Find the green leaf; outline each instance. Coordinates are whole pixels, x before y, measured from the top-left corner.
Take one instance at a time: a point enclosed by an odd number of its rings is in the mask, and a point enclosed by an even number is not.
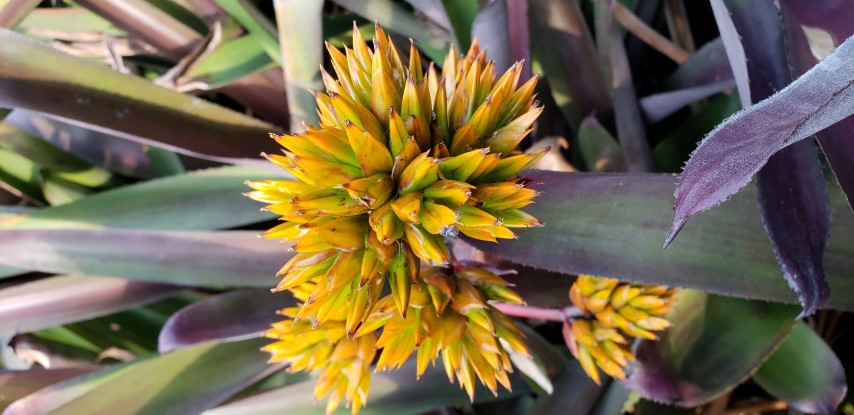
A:
[[[243,36],[236,39],[226,41],[210,54],[205,56],[188,70],[188,75],[206,83],[212,88],[220,88],[246,76],[274,67],[275,65],[256,38],[249,36]]]
[[[14,286],[0,290],[0,333],[12,334],[32,331],[97,317],[150,302],[176,292],[181,289],[174,286],[112,278],[77,275],[56,276]]]
[[[291,129],[293,131],[299,130],[302,122],[316,124],[318,120],[315,99],[309,90],[323,90],[319,68],[323,61],[323,43],[322,22],[323,2],[312,0],[275,0],[274,3],[285,78]]]
[[[479,249],[512,262],[571,275],[591,274],[638,282],[696,289],[729,296],[792,303],[796,303],[796,298],[782,278],[759,216],[754,189],[747,188],[724,205],[696,218],[692,226],[680,234],[680,242],[662,251],[661,239],[670,227],[673,176],[664,174],[569,173],[532,171],[524,175],[538,183],[531,186],[541,194],[526,210],[545,223],[545,228],[517,229],[519,240],[502,240],[500,244],[474,242]],[[854,311],[854,279],[850,278],[854,263],[854,218],[840,189],[832,184],[828,189],[832,208],[835,213],[833,235],[824,256],[824,263],[827,279],[833,293],[829,306]]]
[[[113,177],[112,173],[102,168],[96,167],[90,163],[36,136],[4,123],[0,123],[0,147],[18,154],[29,159],[43,168],[47,169],[58,178],[87,187],[101,187],[121,183],[121,181]]]
[[[240,23],[260,45],[271,59],[278,65],[282,65],[282,55],[276,35],[276,30],[269,20],[251,3],[245,0],[215,0],[216,4],[220,6],[223,10]]]
[[[415,415],[450,406],[462,405],[470,403],[469,397],[456,385],[449,383],[447,377],[441,368],[429,367],[420,380],[416,381],[415,361],[411,359],[398,370],[373,374],[371,380],[371,387],[366,406],[360,410],[359,415]],[[250,413],[254,415],[325,415],[324,406],[317,403],[312,396],[315,379],[273,390],[240,400],[207,411],[202,415],[238,415]],[[526,393],[525,386],[517,376],[510,376],[513,392],[500,391],[496,397],[483,387],[478,387],[475,396],[475,402],[486,402],[504,399]],[[348,409],[340,408],[335,414],[341,415],[350,413]]]
[[[155,414],[159,415],[199,413],[218,404],[263,376],[270,368],[266,361],[269,356],[258,349],[269,340],[259,339],[230,343],[220,343],[210,342],[103,370],[86,376],[77,377],[41,390],[16,402],[7,409],[6,415],[109,413]]]
[[[51,206],[55,206],[67,204],[81,199],[92,193],[92,190],[62,179],[48,172],[44,172],[43,177],[42,191],[45,198]]]
[[[472,38],[472,27],[477,16],[480,11],[480,7],[477,0],[442,0],[445,9],[453,29],[460,52],[466,51],[470,46]]]
[[[4,63],[0,70],[0,106],[28,109],[47,113],[118,132],[145,143],[152,143],[191,155],[198,154],[216,157],[256,157],[262,151],[276,148],[267,133],[274,130],[273,126],[195,97],[156,86],[141,78],[114,71],[103,65],[66,55],[30,38],[4,29],[0,29],[0,44],[11,45],[0,49],[0,60]]]
[[[637,361],[624,385],[639,392],[646,398],[659,402],[691,407],[706,403],[747,379],[783,341],[793,328],[799,308],[774,303],[754,302],[710,295],[697,291],[684,290],[678,294],[674,310],[667,316],[673,325],[656,341],[642,340],[635,352]]]
[[[240,195],[250,189],[242,182],[246,180],[260,180],[275,177],[276,174],[243,167],[221,167],[149,181],[99,193],[68,205],[26,212],[18,216],[2,218],[0,229],[69,228],[97,228],[101,227],[147,229],[190,230],[201,230],[237,227],[274,218],[272,214],[258,211],[261,205]]]
[[[167,150],[155,147],[147,147],[146,150],[150,162],[155,172],[160,176],[171,176],[186,173],[186,170],[178,154]]]
[[[61,8],[38,8],[32,11],[20,24],[17,29],[34,36],[43,36],[47,32],[93,32],[118,37],[128,36],[126,32],[115,27],[111,22],[88,10],[80,7],[65,7]]]
[[[825,341],[803,322],[798,322],[787,338],[753,376],[754,381],[775,397],[784,400],[795,409],[808,413],[833,413],[845,396],[847,388],[844,369],[840,361]]]
[[[625,163],[619,143],[614,138],[607,129],[604,128],[595,117],[592,113],[584,119],[580,126],[577,137],[577,142],[583,159],[588,169],[592,171],[608,172],[626,171]]]
[[[253,286],[268,287],[275,284],[275,273],[290,256],[282,245],[270,240],[259,239],[256,232],[197,232],[149,231],[114,229],[29,229],[0,231],[0,263],[20,268],[45,272],[110,276],[146,281],[171,283],[192,286]]]
[[[37,201],[42,201],[41,183],[42,179],[37,165],[30,160],[16,153],[0,148],[0,181],[4,182],[28,197]]]

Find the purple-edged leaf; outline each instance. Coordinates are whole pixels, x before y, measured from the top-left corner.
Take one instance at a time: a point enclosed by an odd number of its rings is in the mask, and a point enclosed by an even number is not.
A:
[[[705,44],[686,61],[664,82],[664,90],[673,90],[689,88],[718,83],[729,80],[733,80],[733,75],[722,40],[718,38]]]
[[[545,223],[545,228],[517,229],[518,240],[503,240],[499,243],[474,242],[478,248],[502,259],[534,267],[572,275],[584,273],[646,283],[691,288],[737,297],[795,303],[796,297],[779,275],[779,269],[758,213],[754,189],[750,187],[723,206],[696,218],[692,226],[681,235],[679,243],[665,250],[660,250],[660,237],[669,227],[671,218],[667,210],[673,179],[673,175],[659,174],[571,173],[532,171],[525,175],[538,183],[532,187],[541,193],[537,201],[524,209]],[[832,307],[854,311],[854,279],[849,277],[854,265],[854,215],[837,215],[833,236],[825,254],[824,264],[827,280],[834,294],[828,304]],[[848,209],[847,203],[839,190],[831,187],[829,194],[833,210]]]
[[[738,86],[742,86],[749,85],[749,78],[747,70],[747,58],[743,47],[740,40],[740,36],[735,27],[723,0],[710,0],[711,7],[720,33],[720,39],[725,46],[725,50],[733,78]],[[752,102],[749,88],[739,87],[738,92],[743,106],[746,107]]]
[[[746,185],[754,174],[766,163],[769,157],[786,146],[812,135],[854,113],[854,39],[849,39],[837,48],[833,54],[778,93],[738,113],[712,131],[693,154],[683,171],[676,189],[673,226],[666,240],[669,244],[690,217],[715,206],[726,200]]]
[[[649,123],[655,123],[667,117],[682,108],[692,103],[705,98],[734,87],[734,82],[731,80],[726,80],[721,82],[671,91],[659,93],[647,96],[640,100],[640,105],[645,117]]]
[[[223,343],[209,342],[169,353],[105,369],[92,374],[71,379],[45,388],[14,403],[5,411],[3,415],[76,414],[115,413],[179,414],[199,413],[220,403],[262,377],[273,369],[267,362],[268,354],[258,350],[269,340],[263,339],[253,339],[237,342]]]
[[[597,44],[604,74],[613,102],[617,136],[621,147],[628,171],[635,172],[642,172],[653,171],[651,152],[633,83],[631,70],[622,35],[617,23],[613,18],[610,6],[604,2],[595,2],[594,7],[594,13],[596,22]]]
[[[636,349],[637,363],[632,369],[624,385],[639,392],[645,398],[659,402],[688,407],[700,405],[733,388],[750,376],[778,346],[792,329],[797,311],[795,307],[772,303],[756,302],[715,296],[696,291],[683,291],[677,297],[676,305],[668,318],[672,323],[658,341],[642,340]]]
[[[93,318],[145,304],[177,292],[182,288],[164,284],[133,281],[116,278],[77,275],[51,277],[7,288],[0,290],[0,333],[10,334],[33,331],[40,329]]]
[[[596,52],[591,35],[578,2],[559,0],[542,0],[529,3],[531,38],[537,40],[532,43],[533,53],[542,65],[545,78],[551,88],[552,94],[564,117],[572,128],[576,130],[584,117],[593,112],[607,125],[613,118],[613,111],[604,76],[598,64]]]
[[[67,379],[88,374],[101,368],[97,366],[85,366],[83,367],[57,369],[36,369],[15,371],[9,370],[4,370],[0,371],[0,388],[3,392],[0,395],[0,410],[3,410],[16,400],[20,399],[45,387],[58,383]]]
[[[815,146],[810,140],[794,144],[774,155],[758,174],[757,185],[758,200],[765,227],[786,281],[797,294],[803,309],[802,316],[811,314],[826,304],[830,295],[830,290],[825,278],[823,266],[823,257],[831,232],[831,213],[822,172]]]
[[[531,75],[531,37],[529,17],[529,6],[527,0],[505,0],[507,9],[508,19],[508,29],[510,56],[511,62],[522,61],[523,65],[520,79],[524,83]]]
[[[103,227],[160,230],[205,230],[237,227],[275,218],[271,213],[259,211],[260,204],[239,195],[249,189],[243,181],[268,179],[276,175],[267,172],[241,167],[229,166],[193,172],[187,174],[148,181],[98,193],[67,205],[23,212],[19,215],[0,218],[0,229],[97,228]]]
[[[783,149],[772,156],[758,174],[757,187],[761,214],[785,279],[798,295],[806,316],[826,303],[829,293],[822,267],[822,256],[830,234],[830,212],[824,187],[824,180],[816,150],[811,142],[802,142]],[[724,3],[729,11],[724,18],[730,21],[739,34],[741,46],[750,59],[745,62],[750,84],[739,83],[739,90],[749,89],[751,99],[758,100],[767,98],[790,83],[792,77],[785,47],[782,23],[778,8],[769,0],[754,1],[728,0]],[[734,47],[725,39],[725,45],[729,50]],[[746,108],[752,102],[742,102]]]
[[[258,153],[265,150],[271,151],[276,148],[267,135],[275,127],[192,96],[182,94],[156,86],[144,79],[114,71],[107,67],[59,52],[40,42],[4,29],[0,29],[0,60],[4,63],[0,70],[0,106],[26,109],[43,112],[131,135],[141,142],[163,147],[189,155],[198,154],[220,157],[257,157]]]
[[[594,114],[591,114],[584,119],[581,124],[577,136],[577,144],[580,150],[582,158],[589,170],[600,172],[611,172],[626,171],[625,162],[619,145],[607,129],[606,129],[599,123]]]
[[[472,24],[471,33],[472,39],[477,38],[482,48],[489,52],[489,58],[495,63],[495,72],[502,73],[508,69],[513,62],[511,57],[508,8],[505,0],[489,0],[474,20]]]
[[[62,229],[0,230],[0,263],[30,270],[58,273],[75,273],[119,277],[143,281],[164,282],[190,286],[250,286],[269,287],[275,284],[275,273],[290,256],[286,245],[257,237],[257,232],[189,232],[104,229],[92,230]]]
[[[276,312],[284,308],[294,306],[296,302],[289,293],[271,293],[269,289],[241,289],[213,296],[190,305],[173,314],[163,327],[159,335],[158,348],[161,353],[211,340],[232,340],[259,335],[273,323],[283,319]]]
[[[798,322],[786,339],[753,376],[753,380],[775,397],[784,400],[797,410],[808,413],[833,413],[846,395],[847,385],[844,369],[839,359],[825,341],[803,322]]]
[[[854,34],[854,26],[849,22],[854,21],[854,9],[846,1],[807,2],[800,0],[783,0],[781,6],[787,50],[791,67],[796,75],[802,74],[815,65],[817,61],[813,48],[820,49],[816,44],[825,39],[815,39],[823,34],[831,38],[834,47]],[[816,134],[817,138],[830,166],[836,175],[839,182],[849,199],[849,204],[854,203],[854,162],[854,144],[848,139],[854,135],[854,117],[849,117]],[[815,50],[823,56],[825,50]],[[812,39],[808,38],[807,33]]]
[[[416,367],[414,359],[410,359],[398,370],[372,374],[370,391],[366,406],[359,411],[360,415],[416,415],[451,406],[464,405],[471,402],[468,396],[455,384],[450,384],[442,368],[429,366],[420,380],[416,381]],[[312,393],[315,383],[315,378],[299,383],[276,389],[243,399],[207,411],[202,415],[241,415],[245,414],[262,415],[325,415],[325,404],[314,399]],[[511,374],[510,379],[513,392],[502,390],[495,396],[479,384],[477,385],[474,402],[488,402],[505,399],[527,393],[527,389],[519,377]],[[341,407],[333,414],[340,415],[349,414],[351,410]]]

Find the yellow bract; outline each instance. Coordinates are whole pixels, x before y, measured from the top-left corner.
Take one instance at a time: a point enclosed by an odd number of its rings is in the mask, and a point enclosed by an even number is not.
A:
[[[472,238],[490,241],[516,237],[511,228],[543,226],[539,220],[521,210],[538,195],[518,175],[535,163],[548,149],[526,154],[514,149],[528,134],[542,110],[533,100],[538,75],[519,85],[523,67],[518,62],[498,78],[475,40],[467,54],[459,56],[452,47],[439,72],[431,63],[426,72],[413,42],[405,58],[378,25],[372,49],[354,28],[352,46],[339,50],[327,44],[335,75],[320,70],[326,91],[314,91],[320,123],[301,133],[273,137],[283,148],[283,154],[264,156],[297,179],[251,182],[248,196],[267,205],[268,210],[281,216],[283,223],[264,233],[263,237],[294,241],[295,257],[278,272],[284,277],[274,291],[301,290],[306,295],[300,308],[286,312],[293,320],[276,325],[268,334],[281,340],[268,347],[275,360],[292,362],[292,368],[329,371],[333,360],[341,375],[323,374],[316,394],[331,393],[330,408],[335,408],[342,399],[352,403],[354,412],[364,403],[368,379],[362,374],[373,356],[366,351],[368,342],[382,349],[378,367],[398,367],[417,347],[419,370],[441,353],[451,379],[457,378],[471,395],[475,375],[494,391],[498,383],[508,386],[509,361],[497,339],[522,352],[525,346],[512,323],[485,300],[520,302],[520,297],[495,278],[469,270],[464,278],[421,269],[423,263],[448,265],[451,259],[444,238],[460,232]],[[312,339],[308,342],[297,342],[293,336]],[[391,294],[382,297],[387,284]]]
[[[599,374],[597,366],[610,376],[620,379],[625,379],[624,367],[634,358],[629,349],[629,342],[624,335],[633,338],[658,339],[654,332],[663,330],[670,325],[669,321],[659,316],[669,312],[675,290],[665,287],[623,283],[615,279],[603,278],[587,275],[580,275],[570,289],[569,296],[573,304],[583,312],[591,314],[594,319],[588,320],[583,318],[574,320],[571,325],[571,332],[567,334],[571,349],[584,369],[593,380],[599,383]]]

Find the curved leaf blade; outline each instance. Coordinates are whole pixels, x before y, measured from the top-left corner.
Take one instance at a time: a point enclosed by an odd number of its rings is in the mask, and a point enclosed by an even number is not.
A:
[[[163,284],[124,280],[116,278],[97,277],[81,275],[53,276],[52,277],[14,286],[0,290],[0,333],[12,334],[32,331],[101,316],[148,303],[180,291],[180,287]]]
[[[675,194],[674,217],[670,232],[666,239],[665,246],[671,242],[690,217],[722,203],[748,184],[753,175],[765,164],[770,156],[787,146],[812,135],[854,113],[854,52],[854,39],[849,39],[837,48],[833,54],[779,92],[749,108],[738,113],[716,128],[701,142],[682,172]]]
[[[792,329],[797,311],[794,307],[778,304],[747,301],[710,295],[694,291],[683,291],[679,296],[673,313],[668,318],[673,324],[657,341],[642,340],[636,351],[637,361],[624,385],[641,393],[645,398],[664,403],[687,407],[697,406],[707,402],[736,386],[751,375],[779,345]]]
[[[574,275],[582,273],[612,277],[623,280],[696,289],[730,296],[792,303],[796,302],[795,296],[779,276],[779,269],[759,217],[753,188],[748,188],[725,205],[695,219],[694,225],[683,233],[679,243],[665,250],[660,249],[660,238],[671,224],[667,208],[674,176],[662,174],[626,174],[570,173],[531,171],[525,175],[539,184],[532,187],[542,194],[525,210],[545,223],[545,229],[518,229],[519,240],[505,240],[499,244],[474,242],[479,249],[503,259],[529,266]],[[827,280],[834,294],[828,303],[830,307],[854,311],[854,281],[849,277],[854,265],[854,216],[837,214],[833,236],[825,253],[824,263]],[[831,205],[834,210],[849,209],[838,188],[830,188]]]
[[[256,232],[174,232],[107,229],[85,230],[67,229],[0,230],[0,263],[43,272],[112,276],[143,281],[174,283],[189,286],[251,286],[268,287],[274,285],[276,272],[289,256],[282,244],[258,238]]]
[[[161,353],[211,340],[233,340],[251,336],[258,336],[273,323],[283,319],[277,312],[284,308],[293,306],[297,303],[290,294],[280,293],[273,293],[267,288],[237,290],[216,295],[194,303],[182,309],[170,316],[160,333],[158,341],[158,348]]]
[[[99,369],[97,366],[84,366],[82,367],[55,369],[42,369],[22,370],[18,371],[8,370],[0,371],[0,390],[4,390],[0,397],[0,410],[3,410],[15,401],[22,398],[43,388],[67,379],[88,374]]]
[[[199,413],[218,404],[260,378],[271,369],[267,362],[268,355],[258,349],[268,341],[262,338],[231,343],[221,343],[209,342],[173,352],[103,370],[90,375],[76,378],[45,388],[12,404],[3,414],[12,415],[103,413],[114,413],[119,407],[123,413],[146,414],[176,414]]]
[[[754,381],[774,396],[785,401],[798,410],[808,413],[833,413],[846,395],[847,387],[845,371],[840,361],[825,341],[803,322],[798,322],[790,334],[782,344],[759,369],[753,376]]]
[[[177,93],[154,85],[144,79],[110,70],[109,68],[64,54],[30,38],[5,29],[0,29],[0,60],[5,63],[0,69],[0,104],[7,107],[22,108],[43,112],[132,135],[144,143],[160,146],[189,155],[199,154],[218,157],[256,157],[262,151],[276,149],[267,136],[275,127],[192,96]]]

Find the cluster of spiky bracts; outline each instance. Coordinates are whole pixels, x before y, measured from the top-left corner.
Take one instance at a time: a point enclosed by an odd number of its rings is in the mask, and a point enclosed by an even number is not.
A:
[[[580,275],[570,289],[569,296],[573,304],[588,317],[576,319],[571,323],[567,341],[571,351],[576,357],[587,374],[596,382],[600,382],[598,367],[610,376],[619,379],[626,379],[625,367],[635,359],[630,349],[630,340],[636,338],[657,339],[655,332],[666,329],[671,323],[661,316],[669,311],[676,291],[663,286],[653,286],[625,283],[614,279]]]
[[[322,70],[326,93],[315,91],[320,127],[306,126],[305,133],[273,137],[285,148],[283,154],[265,156],[298,180],[273,180],[247,183],[254,189],[247,196],[268,204],[266,209],[281,216],[282,223],[262,236],[294,241],[295,256],[278,272],[284,277],[274,291],[287,290],[305,292],[301,307],[285,312],[292,320],[278,324],[268,333],[281,341],[268,347],[275,360],[292,362],[292,368],[324,371],[316,391],[320,395],[331,393],[331,409],[344,397],[357,412],[367,393],[367,370],[373,357],[366,344],[381,350],[378,368],[398,367],[417,347],[419,373],[440,354],[449,375],[472,395],[475,376],[494,391],[499,383],[508,386],[509,361],[499,339],[518,351],[526,350],[512,321],[485,302],[489,300],[520,301],[499,277],[473,269],[449,273],[436,268],[422,269],[422,263],[450,266],[451,258],[444,239],[460,232],[472,238],[490,241],[515,237],[512,228],[543,226],[537,219],[521,210],[538,195],[519,174],[535,163],[548,149],[532,153],[514,151],[542,110],[533,99],[537,76],[519,86],[522,67],[518,63],[498,78],[475,42],[465,56],[450,50],[440,73],[431,64],[425,74],[416,47],[411,44],[407,66],[390,39],[378,25],[372,50],[355,29],[352,48],[341,51],[327,44],[336,78]],[[338,376],[330,368],[331,360],[337,360]],[[309,348],[304,338],[316,340]]]

